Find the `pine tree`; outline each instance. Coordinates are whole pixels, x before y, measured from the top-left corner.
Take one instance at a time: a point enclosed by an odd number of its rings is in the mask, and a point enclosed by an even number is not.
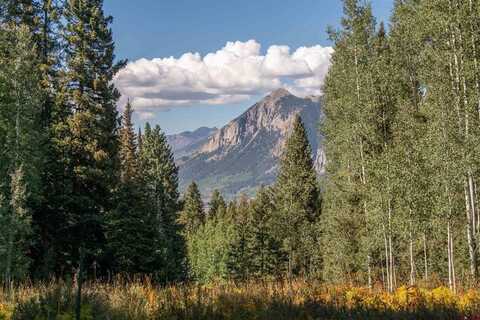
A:
[[[2,279],[8,282],[26,275],[28,265],[29,239],[31,228],[31,210],[38,202],[40,186],[39,179],[43,156],[40,144],[42,140],[42,133],[40,129],[40,116],[39,107],[42,95],[38,73],[38,61],[30,33],[26,26],[2,25],[0,29],[0,146],[2,150],[0,157],[0,196],[2,200],[1,214],[3,234],[0,244],[2,257]]]
[[[156,270],[155,260],[157,249],[152,244],[152,239],[157,239],[156,217],[149,210],[147,201],[145,197],[145,189],[139,169],[139,161],[137,153],[137,144],[132,121],[132,115],[133,111],[130,102],[128,102],[123,113],[119,139],[120,181],[116,194],[116,206],[108,216],[106,232],[108,249],[109,265],[112,270],[117,273],[138,274],[142,273],[151,274]]]
[[[56,122],[54,126],[53,139],[64,170],[59,192],[63,202],[59,214],[64,218],[61,226],[52,237],[54,242],[61,245],[57,261],[63,269],[70,264],[78,265],[82,250],[86,255],[87,260],[94,259],[102,249],[104,242],[103,229],[105,214],[112,209],[112,191],[118,180],[118,129],[118,120],[116,105],[119,95],[112,82],[114,76],[124,62],[115,64],[114,44],[109,26],[113,18],[104,15],[102,7],[104,1],[70,0],[65,5],[64,13],[65,27],[62,33],[65,46],[65,70],[61,75]]]
[[[119,136],[120,142],[119,154],[121,175],[120,176],[122,182],[124,183],[138,178],[138,170],[137,147],[136,137],[134,131],[132,119],[133,110],[130,101],[128,101],[125,107],[122,118],[122,126],[120,130]]]
[[[0,13],[1,13],[0,17],[2,21],[8,24],[15,26],[23,26],[28,28],[29,32],[34,33],[38,32],[38,22],[36,18],[38,15],[39,9],[39,5],[38,1],[30,0],[4,0],[0,6],[1,10]]]
[[[208,214],[208,218],[214,218],[218,216],[223,216],[226,212],[226,204],[224,199],[220,192],[218,190],[214,190],[212,194],[211,199],[208,205],[209,209]]]
[[[202,201],[200,192],[196,183],[192,182],[188,187],[185,193],[183,200],[183,209],[180,214],[179,221],[183,227],[184,232],[188,235],[198,229],[205,221],[205,215]]]
[[[306,272],[308,256],[301,254],[304,243],[301,237],[303,230],[318,220],[319,214],[319,192],[317,179],[315,170],[313,166],[312,154],[305,129],[299,116],[297,116],[294,121],[292,130],[290,135],[286,142],[285,149],[280,163],[280,167],[275,187],[275,192],[277,196],[275,201],[278,217],[276,222],[277,226],[277,239],[282,239],[282,249],[286,251],[288,255],[288,266],[287,268],[289,276],[302,272]]]
[[[147,124],[142,140],[142,146],[140,152],[140,163],[142,180],[145,187],[146,202],[151,207],[151,211],[156,221],[155,225],[157,229],[157,242],[156,246],[157,254],[157,276],[164,281],[172,281],[182,279],[185,275],[185,244],[181,234],[181,227],[178,221],[178,216],[180,208],[178,188],[178,169],[174,161],[173,154],[167,142],[166,136],[157,125],[153,130]]]
[[[241,194],[235,209],[235,216],[230,217],[230,222],[233,226],[231,238],[231,242],[229,246],[228,252],[227,267],[231,278],[244,280],[249,276],[251,268],[251,257],[248,245],[248,222],[251,211],[250,203],[248,198],[245,194]]]
[[[285,263],[285,255],[281,248],[281,243],[275,237],[272,227],[273,211],[275,207],[271,200],[275,198],[270,189],[262,187],[257,193],[255,200],[252,203],[249,218],[247,222],[247,229],[246,233],[248,257],[249,261],[249,276],[260,277],[275,276],[283,272],[282,267]]]

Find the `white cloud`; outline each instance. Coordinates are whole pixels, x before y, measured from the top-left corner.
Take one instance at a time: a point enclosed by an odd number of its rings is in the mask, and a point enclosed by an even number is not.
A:
[[[262,94],[280,87],[285,87],[298,95],[321,94],[321,87],[330,63],[330,57],[333,51],[332,47],[323,47],[318,45],[310,47],[300,47],[291,54],[289,46],[274,45],[269,47],[263,56],[261,52],[261,45],[254,40],[229,42],[221,49],[213,53],[208,53],[203,57],[198,53],[186,53],[179,57],[157,58],[151,60],[141,59],[131,62],[118,73],[114,81],[122,94],[124,100],[128,98],[132,99],[136,109],[141,110],[200,104],[223,104],[239,102],[248,99],[254,95]]]
[[[140,120],[150,120],[154,118],[155,117],[155,113],[150,111],[139,111],[138,110],[137,115]]]

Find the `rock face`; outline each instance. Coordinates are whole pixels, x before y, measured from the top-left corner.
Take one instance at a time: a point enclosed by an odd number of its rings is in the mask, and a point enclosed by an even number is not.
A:
[[[278,161],[281,156],[284,144],[292,126],[295,115],[299,113],[305,125],[313,152],[317,172],[322,173],[325,159],[321,146],[321,138],[318,132],[318,126],[321,116],[321,100],[317,97],[298,98],[284,89],[278,89],[251,107],[244,113],[220,129],[209,132],[209,136],[181,148],[174,146],[176,160],[180,168],[180,187],[182,191],[193,179],[198,183],[203,195],[208,198],[213,189],[219,189],[227,198],[231,198],[242,192],[251,195],[262,185],[268,185],[274,182],[278,167]],[[174,141],[182,140],[170,138]]]
[[[180,157],[191,154],[195,149],[198,143],[202,143],[214,132],[218,130],[217,128],[200,127],[194,131],[188,131],[177,134],[167,136],[167,140],[171,147],[176,157],[180,158]]]

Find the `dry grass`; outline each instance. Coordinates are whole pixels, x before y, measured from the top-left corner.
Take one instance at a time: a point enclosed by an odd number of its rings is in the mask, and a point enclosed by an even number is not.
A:
[[[118,281],[112,284],[92,283],[85,286],[82,310],[82,319],[224,319],[392,319],[480,319],[476,315],[480,314],[480,290],[470,290],[457,294],[444,287],[425,289],[414,287],[401,287],[392,294],[360,287],[342,286],[332,286],[304,280],[288,281],[255,281],[243,283],[220,283],[209,285],[175,285],[164,287],[155,286],[147,280],[130,282]],[[58,319],[73,319],[74,294],[67,284],[50,283],[32,286],[28,285],[17,287],[10,296],[0,290],[0,319],[33,319],[37,320]]]

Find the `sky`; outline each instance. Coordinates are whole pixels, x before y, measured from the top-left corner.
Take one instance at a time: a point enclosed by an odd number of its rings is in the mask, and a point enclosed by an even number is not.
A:
[[[326,33],[327,26],[339,26],[342,14],[341,0],[157,0],[141,0],[131,1],[105,0],[105,13],[115,17],[112,26],[116,48],[117,59],[128,59],[129,63],[114,80],[122,95],[119,105],[120,110],[129,98],[135,110],[134,120],[140,127],[147,121],[154,125],[159,124],[168,135],[205,126],[212,127],[221,127],[244,111],[263,96],[276,88],[283,87],[300,96],[321,94],[321,85],[328,70],[330,54],[334,51]],[[377,21],[388,21],[394,0],[372,0],[372,5]]]

